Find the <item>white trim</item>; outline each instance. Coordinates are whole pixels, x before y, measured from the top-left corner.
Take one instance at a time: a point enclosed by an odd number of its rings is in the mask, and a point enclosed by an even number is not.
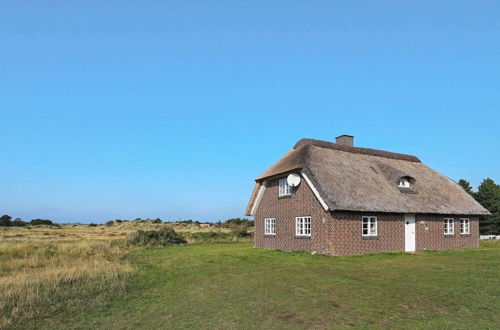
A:
[[[444,218],[444,235],[454,235],[454,218]],[[450,222],[451,219],[451,224]]]
[[[399,188],[410,188],[410,183],[408,179],[409,178],[404,177],[402,178],[400,178],[398,185]]]
[[[295,218],[296,236],[301,237],[311,237],[312,231],[312,220],[311,216],[301,216]],[[308,223],[308,226],[306,226],[306,219]],[[305,229],[309,229],[309,233],[305,233],[308,231]],[[300,225],[299,227],[299,223],[300,221]]]
[[[267,184],[267,180],[264,180],[261,185],[261,186],[257,195],[253,206],[250,213],[250,216],[254,216],[256,209],[258,206],[260,202],[264,192]]]
[[[328,212],[329,207],[321,197],[319,193],[310,180],[307,175],[303,172],[301,172],[301,174],[304,178],[307,183],[320,203],[326,212],[327,210]]]
[[[469,235],[470,233],[470,219],[468,218],[460,218],[460,234],[463,235]],[[468,229],[465,232],[465,227]],[[464,224],[467,223],[467,226]]]
[[[362,236],[366,237],[370,236],[371,237],[378,236],[378,221],[377,216],[362,216],[362,223],[361,221],[362,227]],[[364,229],[364,227],[363,229],[365,218],[367,221],[367,234],[365,234],[363,233]],[[374,233],[371,233],[371,225],[374,224]]]
[[[264,235],[273,236],[277,235],[276,234],[276,218],[265,218],[264,221]]]

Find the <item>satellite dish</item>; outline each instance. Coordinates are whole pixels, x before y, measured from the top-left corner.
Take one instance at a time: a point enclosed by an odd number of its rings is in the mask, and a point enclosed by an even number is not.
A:
[[[301,180],[300,176],[297,174],[293,173],[289,175],[288,174],[287,181],[288,185],[292,187],[296,187],[300,184]]]

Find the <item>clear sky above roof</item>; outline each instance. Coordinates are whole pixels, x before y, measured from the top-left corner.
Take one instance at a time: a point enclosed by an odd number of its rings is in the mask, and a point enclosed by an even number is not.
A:
[[[0,111],[1,119],[0,212],[25,219],[40,217],[63,221],[101,221],[114,218],[159,217],[165,220],[179,219],[214,220],[242,216],[253,186],[253,179],[278,159],[302,137],[329,140],[340,134],[355,135],[355,145],[417,155],[427,165],[456,180],[466,178],[476,187],[485,176],[500,181],[500,32],[499,3],[492,1],[372,1],[367,3],[338,1],[184,1],[0,1]]]

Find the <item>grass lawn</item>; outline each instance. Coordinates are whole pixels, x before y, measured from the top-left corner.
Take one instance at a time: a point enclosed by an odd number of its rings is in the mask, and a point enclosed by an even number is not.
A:
[[[321,328],[344,327],[409,328],[499,328],[500,321],[500,242],[483,242],[480,248],[416,254],[383,254],[359,256],[331,257],[301,253],[290,253],[252,248],[251,244],[205,244],[166,248],[136,250],[127,257],[136,271],[127,279],[127,293],[102,297],[78,312],[62,313],[43,319],[33,319],[24,326],[43,328],[277,328]]]

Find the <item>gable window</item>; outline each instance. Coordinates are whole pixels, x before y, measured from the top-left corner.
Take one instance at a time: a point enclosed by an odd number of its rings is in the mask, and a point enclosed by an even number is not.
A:
[[[460,233],[463,234],[470,234],[470,220],[467,218],[461,218],[460,221]]]
[[[363,216],[362,219],[362,236],[377,236],[377,217],[373,216]]]
[[[265,235],[275,235],[276,233],[276,219],[274,218],[266,218],[264,219],[265,225]]]
[[[279,180],[279,195],[280,197],[283,196],[291,195],[292,193],[292,188],[288,183],[286,178],[283,178]]]
[[[444,234],[447,235],[453,235],[454,233],[454,219],[452,218],[445,218],[444,221]]]
[[[410,183],[408,179],[409,178],[402,178],[399,180],[398,187],[401,188],[410,188]]]
[[[307,217],[296,217],[296,236],[311,236],[311,217],[309,216]]]

